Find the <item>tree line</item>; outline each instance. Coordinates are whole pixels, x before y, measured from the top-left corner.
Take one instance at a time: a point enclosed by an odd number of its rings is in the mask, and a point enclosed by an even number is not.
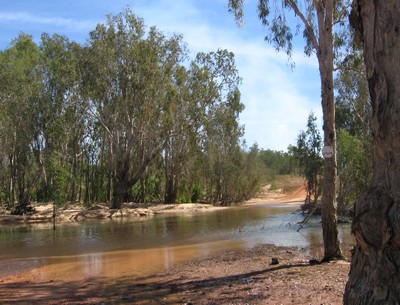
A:
[[[8,48],[0,52],[0,176],[0,201],[16,214],[24,214],[31,210],[33,201],[52,201],[59,204],[67,202],[110,202],[112,208],[121,208],[122,203],[127,201],[172,203],[205,201],[213,203],[228,204],[251,197],[258,189],[261,179],[257,145],[245,151],[242,140],[244,129],[238,122],[238,117],[244,107],[241,101],[239,87],[241,80],[235,65],[234,54],[225,49],[207,53],[200,52],[191,60],[182,36],[165,37],[156,27],[146,28],[143,20],[128,9],[117,15],[109,15],[105,24],[98,24],[85,44],[78,44],[61,35],[42,34],[40,43],[36,44],[31,36],[21,33]]]

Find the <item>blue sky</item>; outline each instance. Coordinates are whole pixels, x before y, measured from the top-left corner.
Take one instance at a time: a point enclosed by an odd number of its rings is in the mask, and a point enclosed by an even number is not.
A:
[[[99,23],[105,23],[107,14],[117,14],[129,6],[138,16],[143,18],[148,27],[155,25],[161,31],[168,35],[175,33],[183,34],[184,40],[188,45],[193,59],[197,52],[215,51],[220,48],[235,52],[236,64],[243,81],[240,88],[245,109],[240,116],[240,123],[245,126],[245,138],[248,148],[256,142],[260,148],[286,151],[289,144],[295,144],[299,131],[306,128],[307,117],[312,110],[321,121],[320,87],[317,61],[314,57],[308,58],[303,53],[303,43],[300,37],[295,43],[293,58],[296,65],[293,70],[289,67],[287,55],[278,52],[264,41],[265,33],[256,13],[256,0],[247,0],[245,8],[245,26],[238,27],[232,14],[228,13],[227,0],[78,0],[15,0],[3,2],[0,8],[0,49],[7,48],[12,40],[21,32],[33,35],[34,39],[39,42],[41,33],[56,33],[67,36],[78,43],[85,43],[89,33]]]

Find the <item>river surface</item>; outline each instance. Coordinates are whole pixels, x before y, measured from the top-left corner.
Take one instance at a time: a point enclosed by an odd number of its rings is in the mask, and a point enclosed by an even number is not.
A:
[[[216,254],[222,250],[233,249],[247,249],[260,244],[271,244],[279,246],[288,246],[300,248],[316,258],[321,258],[323,254],[322,243],[322,231],[319,217],[313,217],[307,225],[298,232],[298,224],[305,216],[294,213],[299,206],[287,205],[279,205],[271,206],[270,204],[238,207],[214,211],[189,213],[177,215],[157,215],[151,218],[139,219],[101,220],[59,224],[54,232],[51,224],[17,225],[0,225],[0,274],[5,275],[27,272],[42,280],[50,280],[60,278],[71,280],[94,277],[114,278],[122,276],[143,276],[164,270],[180,262]],[[340,225],[339,236],[346,248],[353,243],[349,225]]]

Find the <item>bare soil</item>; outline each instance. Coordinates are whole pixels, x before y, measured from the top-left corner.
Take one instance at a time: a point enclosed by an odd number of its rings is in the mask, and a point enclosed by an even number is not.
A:
[[[45,282],[28,274],[0,278],[0,304],[298,304],[342,304],[342,297],[349,269],[349,263],[344,261],[313,265],[309,265],[309,258],[298,250],[264,245],[248,250],[223,252],[216,256],[192,261],[177,265],[166,271],[143,278],[129,277],[118,278],[113,280],[97,278],[71,282],[60,280],[49,281]],[[278,258],[279,264],[271,266],[272,258]]]
[[[268,184],[262,188],[261,192],[255,197],[245,202],[246,205],[265,203],[269,203],[273,204],[277,203],[294,204],[298,205],[299,203],[303,203],[306,197],[305,181],[303,178],[295,176],[283,176],[273,184],[275,184],[275,188],[270,184]]]
[[[124,277],[111,279],[95,278],[73,281],[55,280],[45,281],[28,272],[0,276],[0,304],[195,304],[342,304],[342,297],[349,270],[349,264],[346,260],[322,264],[310,264],[311,257],[297,249],[263,245],[247,250],[225,251],[217,255],[191,261],[176,265],[165,271],[145,277]],[[297,202],[303,200],[305,195],[302,181],[297,181],[297,186],[287,190],[271,189],[266,187],[261,195],[245,204],[255,204],[263,202],[279,203]],[[279,263],[272,264],[273,260]]]

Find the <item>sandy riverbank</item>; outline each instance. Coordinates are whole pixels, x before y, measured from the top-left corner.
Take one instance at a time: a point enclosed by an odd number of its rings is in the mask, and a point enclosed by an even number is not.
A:
[[[65,222],[71,222],[82,221],[90,219],[111,219],[137,217],[150,217],[157,214],[174,213],[191,213],[213,211],[220,209],[225,209],[225,207],[214,206],[210,204],[165,204],[147,205],[131,203],[123,204],[123,208],[119,210],[114,210],[110,209],[105,205],[96,205],[89,208],[86,208],[81,205],[69,205],[64,208],[57,208],[56,213],[56,223]],[[53,205],[49,203],[47,204],[38,204],[34,206],[35,212],[31,215],[25,215],[21,216],[11,215],[7,212],[0,213],[0,224],[15,223],[30,223],[53,222]]]
[[[190,213],[214,211],[220,209],[226,209],[227,207],[216,206],[209,204],[190,203],[184,204],[158,204],[154,205],[148,204],[126,203],[121,210],[113,210],[108,208],[108,206],[98,204],[87,209],[81,205],[71,204],[64,207],[58,207],[56,210],[56,222],[69,222],[80,221],[88,219],[108,219],[137,217],[150,217],[156,214],[169,213]],[[269,185],[265,186],[257,197],[251,199],[243,203],[244,205],[263,204],[298,204],[304,201],[306,194],[303,179],[298,177],[288,177],[284,182],[284,187],[274,188]],[[34,204],[35,212],[31,215],[18,216],[10,215],[9,211],[0,211],[0,224],[11,223],[28,223],[53,222],[53,206],[50,202],[45,204]]]

